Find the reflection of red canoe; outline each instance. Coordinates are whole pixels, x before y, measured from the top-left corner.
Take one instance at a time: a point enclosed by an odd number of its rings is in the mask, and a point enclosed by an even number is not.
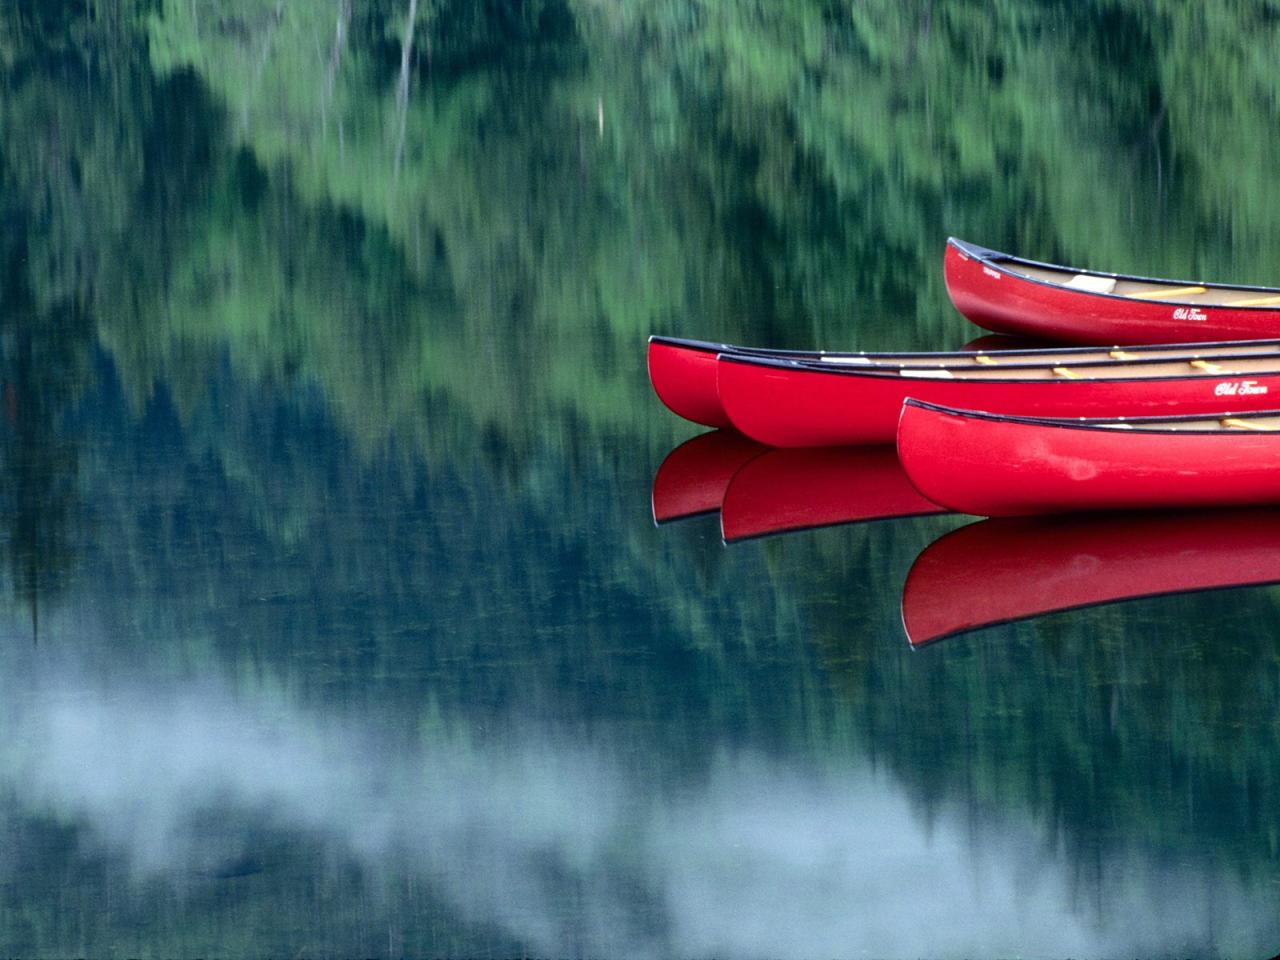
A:
[[[722,407],[735,428],[760,442],[776,446],[816,446],[892,442],[904,399],[910,397],[954,408],[1043,417],[1208,414],[1228,408],[1238,411],[1265,409],[1280,397],[1280,353],[1273,344],[1234,344],[1230,353],[1205,351],[1203,357],[1170,356],[1172,348],[1114,351],[1119,357],[1100,361],[1040,361],[1030,364],[994,364],[941,370],[918,368],[886,369],[814,364],[723,354],[719,356],[718,390]]]
[[[913,484],[928,498],[959,512],[987,516],[1012,516],[1080,510],[1122,510],[1280,504],[1280,412],[1101,420],[1012,417],[938,407],[908,399],[902,412],[898,435],[898,455]]]
[[[955,307],[975,324],[997,332],[1079,343],[1127,344],[1258,339],[1280,336],[1280,289],[1186,281],[1161,280],[1080,270],[1009,256],[952,238],[948,243],[944,264],[946,285]]]
[[[837,524],[941,512],[940,508],[920,495],[911,485],[899,463],[893,446],[854,448],[820,448],[797,450],[772,450],[746,462],[732,478],[721,503],[721,529],[726,542],[770,534]]]
[[[652,488],[652,509],[655,522],[660,523],[718,510],[730,479],[743,464],[769,449],[731,431],[713,431],[690,439],[670,452],[659,467],[654,477]]]
[[[1252,509],[1077,518],[999,519],[974,523],[944,535],[921,553],[908,573],[902,599],[903,623],[910,643],[917,647],[949,635],[1050,612],[1147,596],[1280,581],[1280,511]]]
[[[718,396],[716,355],[725,354],[868,369],[935,368],[942,369],[1018,365],[1041,361],[1055,366],[1103,363],[1116,359],[1109,348],[1049,347],[1029,341],[1003,336],[982,337],[958,351],[940,352],[858,353],[792,351],[750,348],[718,343],[651,336],[648,349],[649,376],[655,392],[668,408],[686,419],[716,428],[731,425]],[[1164,357],[1201,358],[1240,352],[1239,343],[1209,344],[1196,343],[1139,348],[1131,352],[1137,357]],[[1269,349],[1260,343],[1249,343],[1244,349],[1255,352]],[[1280,341],[1274,341],[1270,348],[1280,352]]]

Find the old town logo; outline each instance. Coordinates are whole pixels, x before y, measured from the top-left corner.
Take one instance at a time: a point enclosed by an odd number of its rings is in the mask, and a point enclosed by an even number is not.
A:
[[[1226,396],[1240,396],[1261,395],[1269,393],[1267,386],[1258,384],[1255,380],[1244,380],[1242,381],[1225,381],[1217,384],[1214,391],[1214,395],[1219,397]]]

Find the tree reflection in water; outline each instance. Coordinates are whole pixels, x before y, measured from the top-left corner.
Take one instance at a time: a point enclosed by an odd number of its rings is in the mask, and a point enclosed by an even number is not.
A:
[[[1261,589],[1051,617],[912,654],[901,641],[897,602],[910,560],[957,520],[894,520],[722,548],[713,521],[652,529],[647,494],[656,465],[688,433],[650,397],[641,362],[652,331],[778,346],[897,350],[954,347],[973,335],[947,305],[936,266],[948,232],[1045,259],[1157,275],[1274,283],[1280,176],[1273,150],[1276,21],[1264,4],[1241,4],[1230,18],[1164,0],[1140,11],[1107,3],[861,4],[507,2],[56,2],[0,5],[0,458],[0,545],[7,595],[0,807],[0,953],[233,952],[486,953],[933,953],[1266,953],[1275,943],[1273,807],[1280,779],[1273,592]]]

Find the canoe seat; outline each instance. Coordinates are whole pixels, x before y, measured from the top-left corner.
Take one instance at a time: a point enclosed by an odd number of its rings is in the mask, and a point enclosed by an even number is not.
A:
[[[1076,380],[1081,379],[1081,376],[1068,368],[1059,366],[1051,368],[1053,373],[1065,379]]]
[[[1106,277],[1087,274],[1078,274],[1062,284],[1063,286],[1095,293],[1112,293],[1116,285],[1116,279],[1112,277]]]
[[[1255,421],[1246,420],[1238,418],[1224,418],[1220,422],[1224,427],[1262,432],[1272,432],[1280,430],[1280,427],[1261,424]]]
[[[1234,301],[1224,304],[1224,306],[1234,307],[1249,306],[1259,306],[1280,304],[1280,295],[1271,295]]]
[[[954,379],[954,374],[948,369],[907,368],[898,371],[899,375],[906,378],[937,379]]]
[[[974,362],[980,365],[989,366],[999,365],[995,360],[988,356],[979,354],[974,356]]]
[[[1222,373],[1225,369],[1217,364],[1201,359],[1195,359],[1188,361],[1190,366],[1203,370],[1210,373]]]
[[[1113,350],[1109,352],[1109,357],[1119,360],[1133,360],[1140,359],[1139,355],[1122,350]]]
[[[1178,296],[1187,296],[1205,293],[1207,288],[1199,285],[1168,288],[1133,293],[1128,295],[1131,299],[1171,299]]]

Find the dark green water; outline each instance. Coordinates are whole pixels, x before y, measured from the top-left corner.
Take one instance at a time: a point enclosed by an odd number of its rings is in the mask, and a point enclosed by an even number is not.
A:
[[[953,2],[477,0],[14,0],[0,12],[0,956],[1257,957],[1280,950],[1280,593],[1269,587],[1190,593],[1050,614],[909,649],[898,608],[911,561],[961,518],[895,519],[722,546],[714,516],[656,528],[649,517],[652,476],[668,450],[694,434],[649,393],[642,347],[651,331],[792,347],[951,349],[976,334],[948,305],[938,269],[948,233],[1048,260],[1156,275],[1280,283],[1280,16],[1270,3]]]

